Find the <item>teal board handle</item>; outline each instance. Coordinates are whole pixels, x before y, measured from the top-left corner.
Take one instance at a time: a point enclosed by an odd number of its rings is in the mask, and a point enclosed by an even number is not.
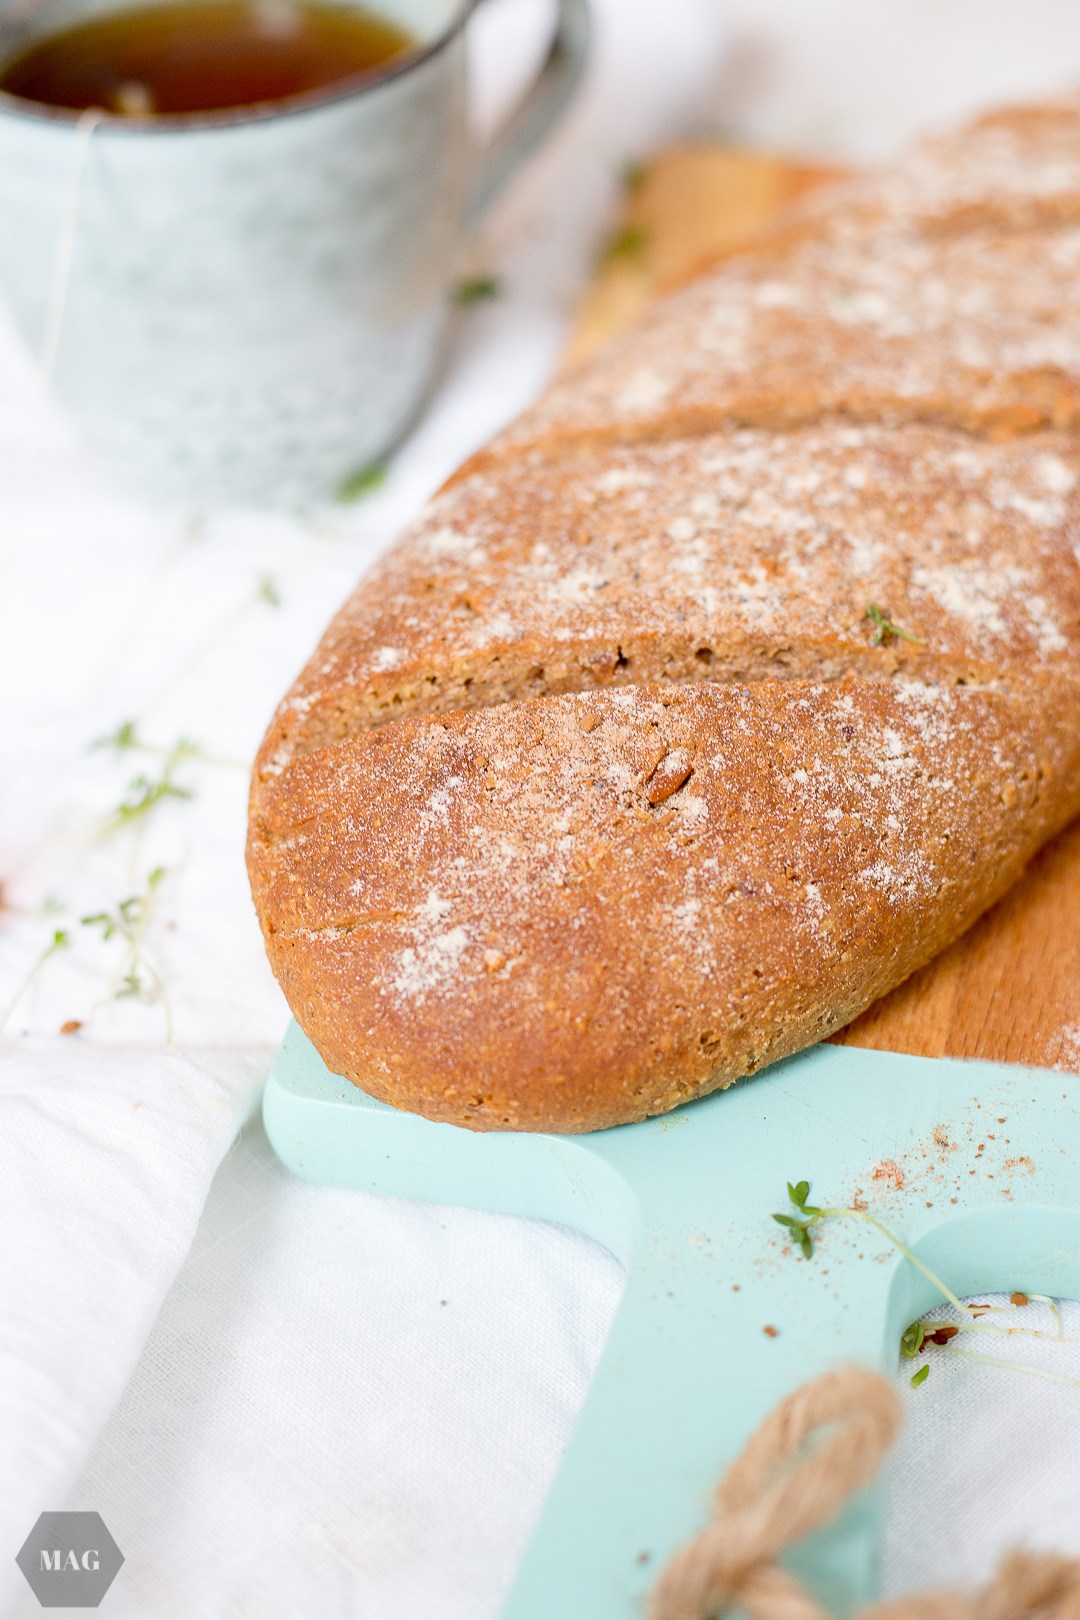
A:
[[[891,1369],[903,1326],[941,1299],[932,1285],[877,1232],[857,1219],[829,1221],[809,1262],[790,1249],[770,1214],[786,1208],[785,1181],[809,1177],[814,1201],[840,1207],[860,1197],[959,1295],[1014,1288],[1061,1297],[1080,1295],[1078,1242],[1080,1111],[1062,1074],[822,1046],[660,1119],[577,1137],[508,1133],[476,1134],[387,1108],[331,1073],[294,1025],[267,1082],[263,1119],[276,1153],[296,1174],[321,1184],[531,1216],[571,1225],[609,1247],[628,1267],[627,1287],[578,1424],[504,1610],[506,1620],[640,1620],[644,1597],[666,1558],[705,1522],[711,1488],[767,1411],[791,1389],[841,1360]],[[879,1494],[859,1495],[835,1524],[810,1538],[786,1560],[830,1611],[842,1616],[876,1597],[881,1525]]]

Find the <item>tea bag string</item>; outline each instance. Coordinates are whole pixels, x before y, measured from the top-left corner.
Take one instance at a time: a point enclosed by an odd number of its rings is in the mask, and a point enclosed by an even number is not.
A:
[[[74,150],[57,241],[39,358],[42,370],[42,398],[47,397],[55,364],[70,279],[85,162],[92,134],[104,115],[100,108],[91,108],[81,113],[75,124]]]
[[[712,1520],[701,1533],[672,1556],[653,1590],[647,1620],[717,1620],[736,1605],[754,1620],[832,1620],[798,1580],[775,1561],[781,1550],[830,1521],[850,1495],[874,1477],[901,1424],[900,1402],[891,1384],[879,1375],[851,1366],[834,1370],[800,1387],[779,1404],[758,1428],[715,1491]],[[855,1620],[1080,1620],[1080,1562],[1054,1554],[1016,1551],[1004,1558],[990,1584],[972,1596],[946,1590],[878,1604],[862,1610]],[[804,1451],[813,1436],[819,1443]]]
[[[40,372],[36,401],[32,412],[22,487],[17,500],[11,538],[15,547],[22,541],[28,499],[36,470],[45,407],[51,387],[69,289],[86,157],[93,132],[104,116],[101,109],[91,108],[81,113],[75,124],[74,146],[54,252],[52,272],[38,357]]]

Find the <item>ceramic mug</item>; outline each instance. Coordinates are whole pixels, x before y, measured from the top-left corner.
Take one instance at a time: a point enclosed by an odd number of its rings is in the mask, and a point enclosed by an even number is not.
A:
[[[556,120],[579,81],[588,52],[588,0],[559,0],[556,32],[544,67],[489,148],[475,152],[467,119],[464,24],[478,0],[378,0],[378,9],[418,39],[417,49],[364,78],[257,108],[143,120],[78,114],[0,94],[0,285],[32,349],[52,348],[51,389],[87,441],[127,484],[185,501],[282,503],[329,494],[351,473],[379,460],[401,438],[423,401],[439,357],[464,235],[500,186]],[[0,0],[0,60],[71,21],[112,7],[97,0]]]

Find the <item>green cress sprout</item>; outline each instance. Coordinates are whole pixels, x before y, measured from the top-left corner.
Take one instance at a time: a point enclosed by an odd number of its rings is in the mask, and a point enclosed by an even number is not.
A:
[[[857,1219],[875,1228],[931,1283],[960,1314],[961,1322],[953,1323],[921,1318],[914,1321],[901,1333],[899,1351],[906,1359],[914,1359],[932,1344],[942,1346],[953,1354],[1028,1373],[1052,1382],[1080,1387],[1080,1381],[1024,1364],[967,1350],[951,1342],[963,1333],[974,1332],[1006,1337],[1016,1335],[1065,1342],[1061,1317],[1053,1300],[1043,1295],[1015,1292],[1007,1305],[999,1307],[965,1303],[894,1234],[867,1210],[852,1208],[824,1208],[809,1204],[810,1184],[806,1179],[787,1184],[788,1197],[794,1213],[774,1213],[771,1218],[788,1231],[806,1260],[814,1258],[813,1228],[826,1219],[845,1217]],[[981,1322],[980,1317],[1021,1308],[1033,1299],[1048,1305],[1058,1323],[1056,1335],[1025,1327],[1008,1328],[995,1322]],[[925,1363],[911,1378],[912,1387],[919,1387],[928,1377],[930,1363]]]
[[[870,645],[874,647],[881,646],[887,637],[894,637],[925,646],[925,639],[918,636],[897,625],[889,619],[881,608],[868,602],[864,615],[871,620],[876,627],[870,637]]]

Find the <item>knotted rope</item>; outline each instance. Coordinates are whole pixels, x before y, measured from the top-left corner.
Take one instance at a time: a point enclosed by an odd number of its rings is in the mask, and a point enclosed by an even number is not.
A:
[[[801,1584],[775,1561],[784,1548],[830,1521],[850,1495],[874,1477],[900,1426],[900,1402],[889,1381],[857,1367],[844,1367],[805,1384],[780,1403],[756,1431],[715,1491],[713,1518],[707,1527],[669,1560],[651,1596],[648,1620],[717,1620],[736,1604],[754,1620],[832,1620]],[[1055,1555],[1017,1551],[1005,1558],[992,1582],[975,1596],[943,1591],[870,1606],[856,1620],[1080,1620],[1080,1562]],[[829,1424],[833,1430],[812,1449],[800,1456],[809,1439]]]

